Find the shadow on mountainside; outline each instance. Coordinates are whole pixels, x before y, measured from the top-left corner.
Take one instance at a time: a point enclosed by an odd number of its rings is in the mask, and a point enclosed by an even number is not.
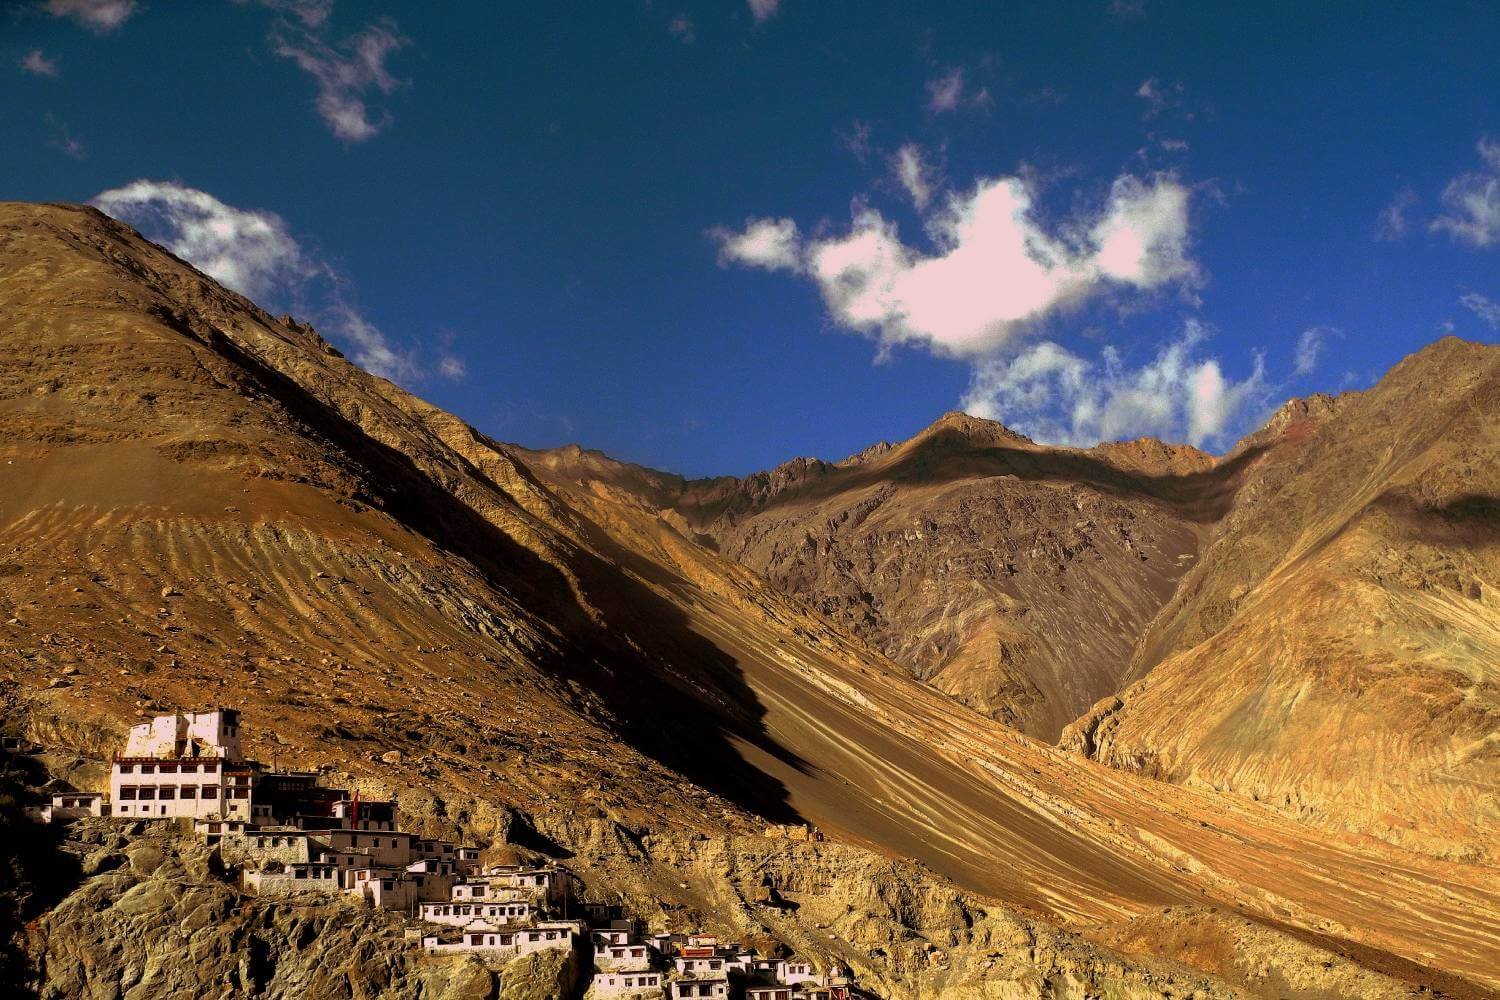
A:
[[[46,772],[35,759],[0,749],[0,983],[5,983],[8,996],[36,996],[30,985],[35,962],[26,948],[28,922],[52,907],[76,887],[81,877],[77,859],[62,850],[62,827],[39,823],[24,814],[24,806],[41,803],[41,798],[31,790],[46,782]]]
[[[846,467],[820,463],[816,471],[799,483],[760,502],[742,493],[723,494],[724,487],[715,481],[705,499],[694,501],[690,483],[682,504],[699,524],[723,515],[762,511],[793,503],[819,500],[889,482],[932,485],[974,478],[1011,476],[1024,481],[1076,483],[1120,497],[1152,499],[1170,506],[1183,517],[1202,524],[1217,521],[1228,512],[1238,488],[1239,474],[1269,446],[1250,446],[1210,470],[1180,475],[1158,475],[1125,471],[1088,454],[1063,450],[1041,451],[995,446],[978,446],[960,431],[943,429],[930,435],[891,465]]]
[[[513,539],[426,475],[406,453],[377,441],[290,378],[239,347],[216,329],[201,337],[184,316],[164,311],[157,316],[166,325],[238,366],[294,418],[366,470],[374,505],[409,529],[471,564],[489,584],[514,596],[521,605],[555,625],[566,641],[564,653],[537,664],[547,674],[577,683],[596,696],[600,705],[575,704],[640,751],[712,792],[774,822],[800,822],[782,783],[744,761],[730,739],[734,736],[804,770],[807,765],[774,743],[763,728],[764,712],[734,659],[691,629],[678,609],[615,567],[580,549],[569,553],[569,566],[586,601],[600,612],[598,621],[580,602],[562,572]],[[505,491],[460,457],[466,474],[503,497]]]

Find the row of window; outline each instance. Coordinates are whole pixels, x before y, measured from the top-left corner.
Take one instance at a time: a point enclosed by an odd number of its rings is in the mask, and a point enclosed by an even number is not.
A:
[[[216,761],[204,762],[175,762],[128,764],[117,764],[120,774],[151,774],[200,773],[213,774],[218,773],[220,764]]]
[[[179,798],[184,799],[217,799],[219,792],[219,786],[215,785],[147,786],[122,785],[119,790],[119,800],[170,800]]]

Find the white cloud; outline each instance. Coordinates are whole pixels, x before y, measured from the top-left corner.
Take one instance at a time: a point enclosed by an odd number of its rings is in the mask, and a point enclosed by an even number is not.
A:
[[[1419,196],[1410,188],[1403,188],[1396,193],[1390,202],[1381,212],[1376,221],[1375,234],[1377,239],[1390,242],[1399,241],[1407,235],[1410,229],[1410,222],[1407,217],[1407,212],[1419,202]]]
[[[747,4],[756,22],[763,22],[776,15],[779,11],[781,0],[747,0]]]
[[[1294,357],[1294,373],[1299,376],[1309,374],[1316,370],[1328,338],[1340,334],[1337,329],[1321,326],[1304,329],[1297,340]]]
[[[1493,329],[1500,330],[1500,303],[1490,299],[1480,293],[1470,292],[1461,297],[1460,302],[1481,320]]]
[[[1478,141],[1477,148],[1482,164],[1481,170],[1461,174],[1449,182],[1441,196],[1446,213],[1431,222],[1431,230],[1447,232],[1452,239],[1477,249],[1487,248],[1500,242],[1500,142],[1485,136]]]
[[[1185,441],[1196,446],[1215,446],[1230,440],[1263,405],[1266,392],[1263,361],[1257,356],[1251,374],[1239,382],[1225,377],[1218,359],[1203,357],[1198,350],[1208,334],[1202,325],[1190,320],[1182,336],[1160,349],[1155,358],[1139,368],[1128,368],[1115,348],[1106,346],[1099,361],[1086,359],[1053,342],[1036,343],[1013,357],[990,359],[976,365],[961,405],[970,414],[999,421],[1040,441],[1078,446],[1142,436]]]
[[[333,338],[350,346],[352,359],[370,372],[398,381],[424,378],[427,371],[414,351],[399,348],[349,302],[344,278],[331,266],[308,253],[277,214],[269,211],[237,208],[204,191],[171,181],[141,180],[99,194],[90,202],[108,214],[127,223],[226,286],[264,304],[271,300],[283,306],[315,296],[323,301],[314,311],[319,321],[331,330]],[[438,374],[452,378],[463,377],[463,361],[444,349],[437,363]]]
[[[797,269],[800,265],[801,242],[796,222],[788,218],[776,219],[762,218],[747,220],[744,230],[739,232],[718,228],[710,231],[710,235],[719,245],[719,260],[721,265],[738,264],[767,269]]]
[[[141,9],[136,0],[46,0],[41,6],[44,11],[54,17],[67,18],[92,31],[102,34],[116,30]]]
[[[668,23],[668,32],[684,44],[692,44],[696,38],[696,30],[694,21],[687,14],[677,14]]]
[[[318,274],[319,266],[309,260],[280,217],[270,212],[236,209],[206,192],[174,182],[141,180],[98,194],[91,203],[109,215],[133,225],[215,279],[250,298],[260,298],[286,286],[299,284]]]
[[[1152,291],[1172,283],[1192,284],[1199,271],[1187,254],[1189,192],[1174,177],[1159,174],[1148,181],[1126,175],[1115,181],[1102,213],[1073,220],[1060,235],[1047,232],[1033,216],[1033,194],[1026,180],[1014,177],[981,180],[971,193],[952,196],[925,221],[934,253],[914,248],[900,240],[895,226],[874,208],[860,207],[847,233],[801,242],[793,220],[753,219],[742,232],[715,230],[722,262],[796,271],[816,281],[831,317],[840,325],[876,338],[883,354],[899,343],[919,344],[947,356],[980,357],[1005,345],[1028,326],[1095,295],[1118,290]]]
[[[934,170],[924,157],[921,148],[913,143],[907,143],[900,148],[892,158],[892,168],[898,181],[910,197],[915,207],[920,211],[925,211],[932,197],[935,184],[933,176]]]
[[[398,82],[385,65],[391,55],[409,43],[389,21],[369,26],[336,45],[327,41],[322,30],[323,21],[309,21],[304,17],[300,26],[280,19],[271,34],[272,48],[276,55],[290,59],[317,82],[316,110],[335,136],[347,142],[360,142],[370,139],[391,123],[389,112],[371,110],[365,99],[372,91],[387,95],[397,88]]]
[[[55,61],[49,58],[39,49],[33,49],[20,60],[18,64],[23,71],[40,76],[55,77],[59,76],[59,69]]]

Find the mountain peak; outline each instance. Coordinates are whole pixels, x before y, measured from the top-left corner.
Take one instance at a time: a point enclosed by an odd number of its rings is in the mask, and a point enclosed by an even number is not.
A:
[[[1000,422],[972,415],[960,410],[950,410],[941,415],[938,419],[913,437],[912,441],[928,438],[940,434],[959,434],[978,444],[1036,445],[1032,439],[1009,428]]]

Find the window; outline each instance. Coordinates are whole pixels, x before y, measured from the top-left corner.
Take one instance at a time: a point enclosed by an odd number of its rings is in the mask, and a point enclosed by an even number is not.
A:
[[[159,766],[159,772],[164,774],[177,772],[177,765],[174,763],[164,763]]]
[[[206,799],[216,799],[218,796],[218,790],[217,786],[211,785],[203,785],[201,788],[201,798]]]
[[[160,787],[158,795],[161,800],[174,800],[176,797],[176,786],[168,785]]]
[[[143,786],[139,788],[139,798],[142,800],[153,800],[156,796],[156,788],[151,786]]]
[[[196,795],[197,787],[193,785],[182,785],[180,791],[180,798],[185,799],[195,799]]]
[[[155,766],[151,764],[142,764],[140,766],[142,774],[148,774],[155,773]]]
[[[196,773],[198,769],[196,764],[192,763],[184,763],[180,765],[181,773]]]
[[[130,764],[123,764],[118,766],[119,773],[126,774],[130,774],[134,773],[134,765]]]
[[[217,773],[219,766],[217,762],[206,762],[202,765],[204,773],[209,774]]]
[[[137,797],[137,787],[132,785],[122,785],[119,790],[119,798],[122,800],[135,800]]]

